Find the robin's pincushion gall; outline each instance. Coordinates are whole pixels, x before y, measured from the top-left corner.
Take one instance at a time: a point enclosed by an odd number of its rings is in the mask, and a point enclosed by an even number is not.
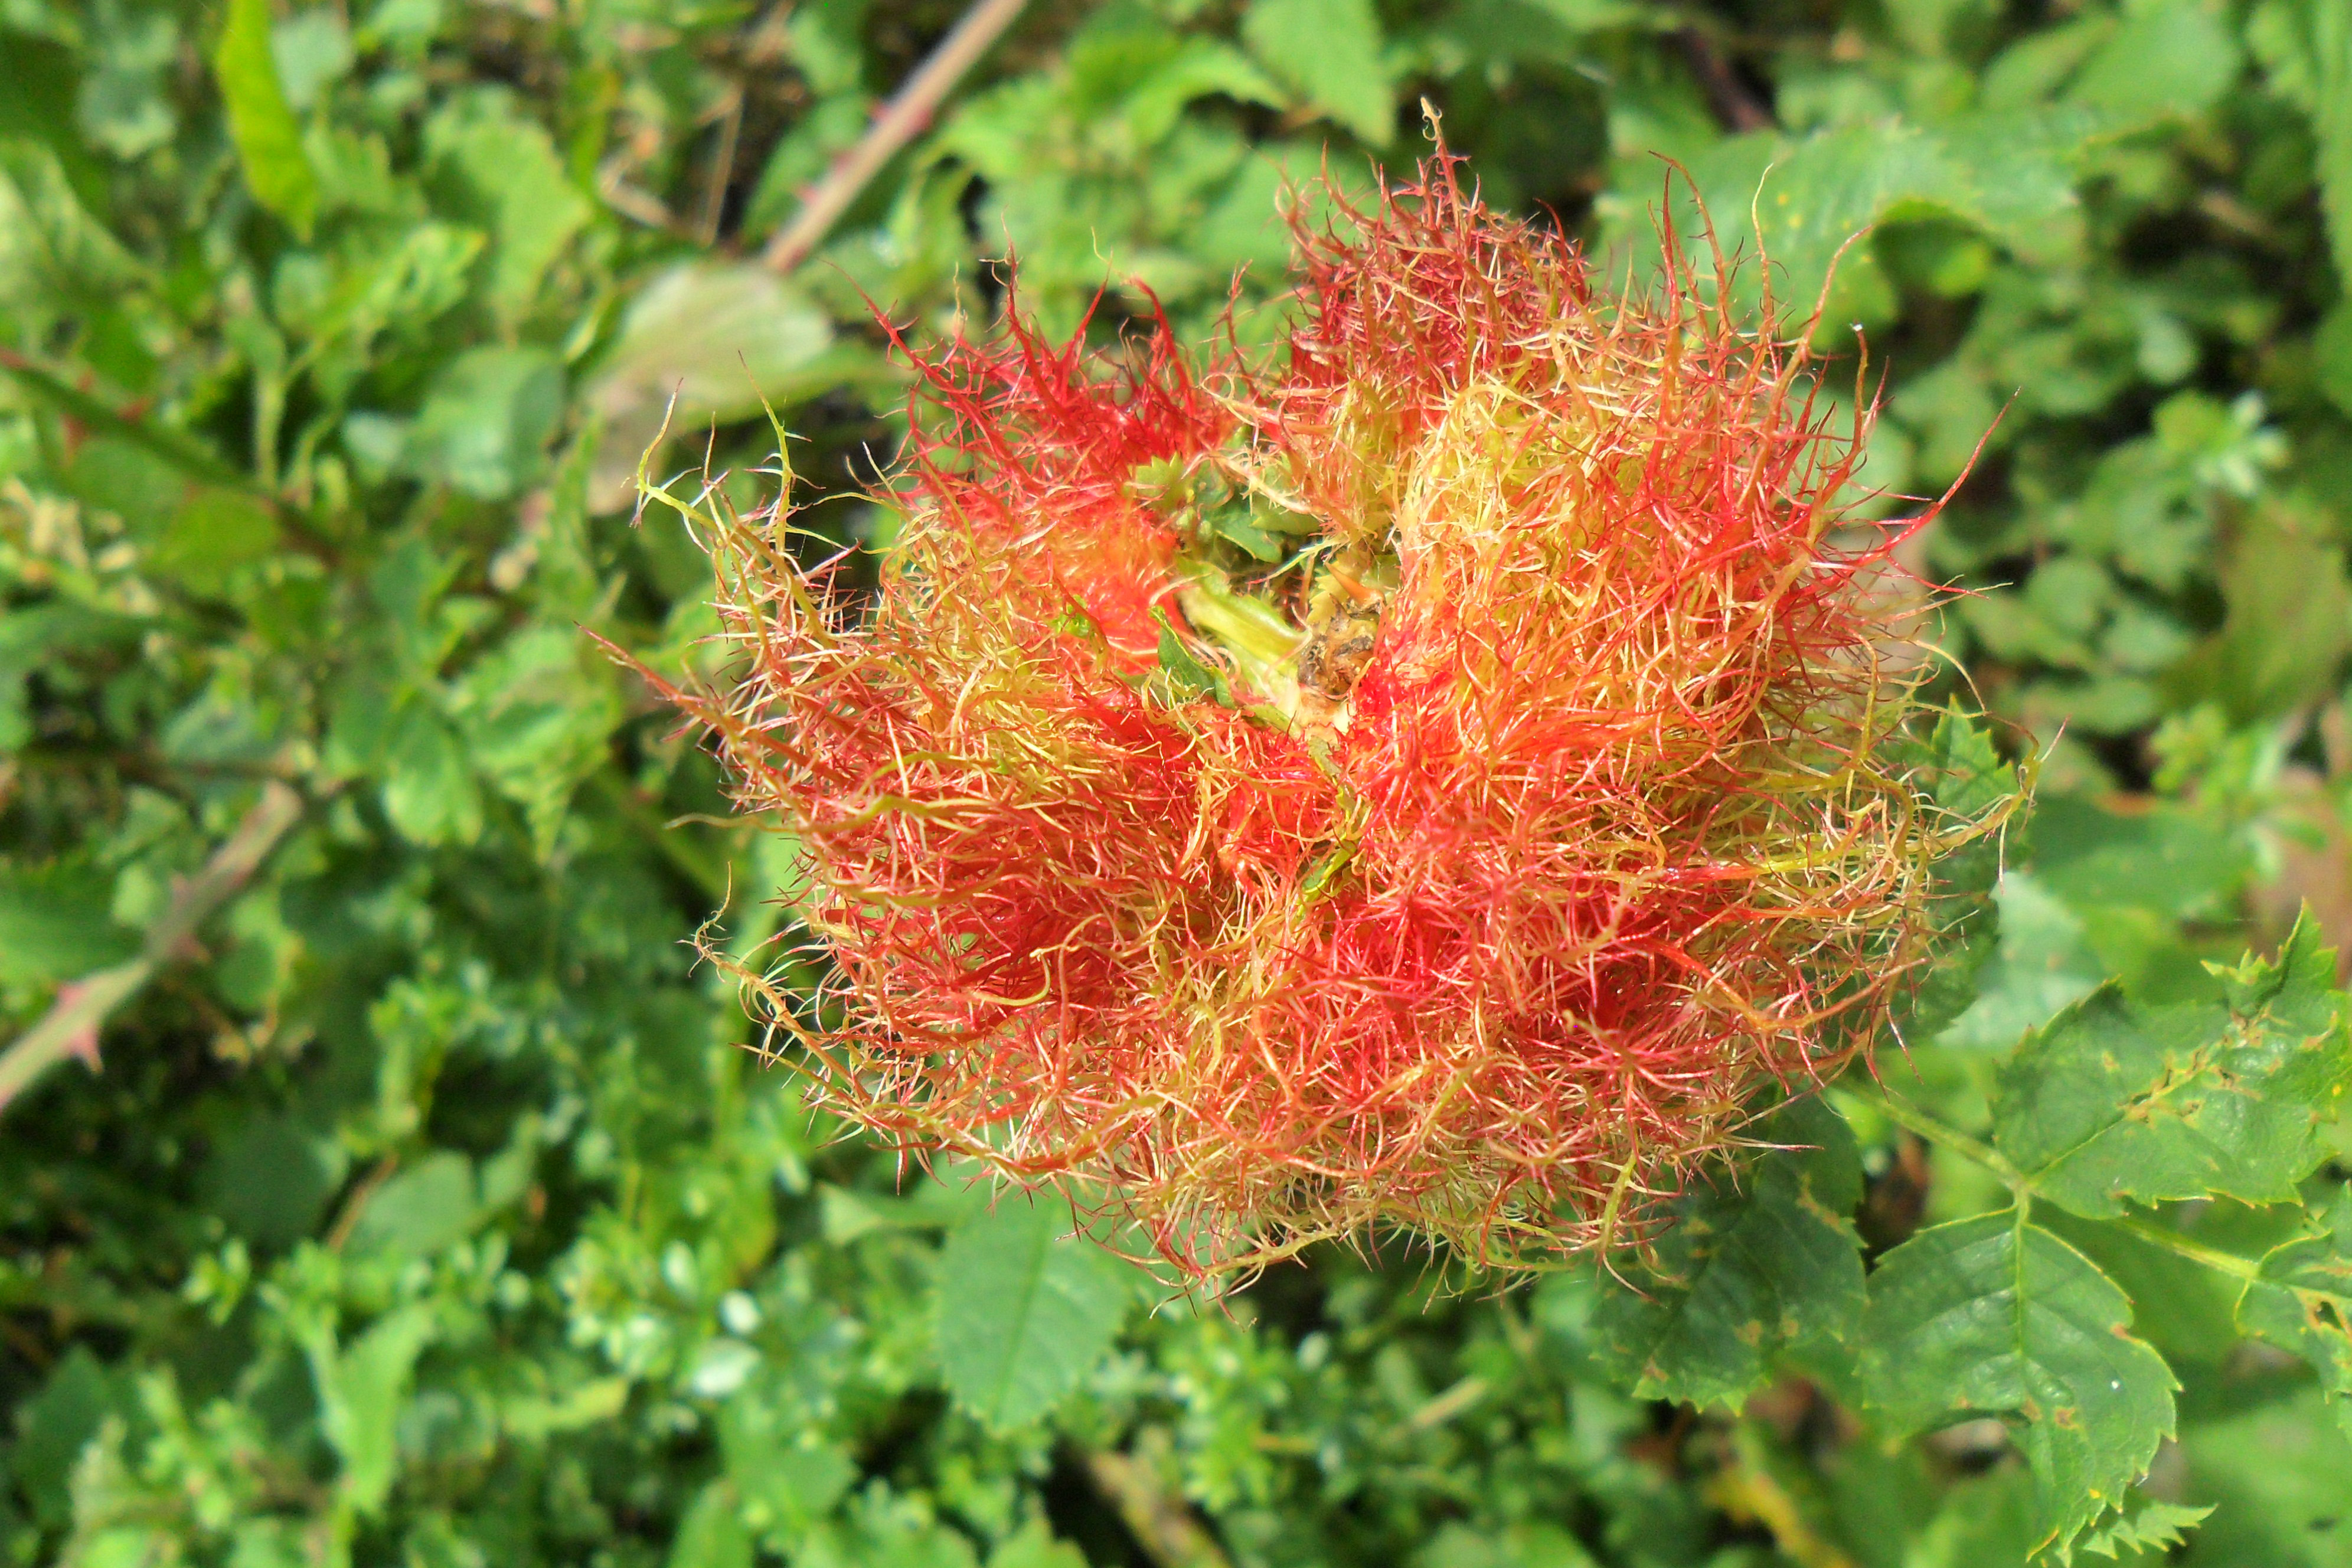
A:
[[[1001,336],[919,353],[915,431],[896,504],[906,522],[872,595],[795,558],[782,507],[717,529],[720,615],[737,665],[731,690],[677,697],[714,732],[740,805],[795,837],[808,877],[797,912],[824,976],[814,996],[769,993],[772,1044],[803,1066],[824,1105],[908,1149],[959,1151],[1023,1184],[1060,1176],[1188,1272],[1265,1263],[1316,1239],[1394,1226],[1503,1267],[1556,1260],[1657,1206],[1704,1154],[1731,1143],[1764,1093],[1810,1085],[1869,1043],[1929,942],[1929,863],[1957,832],[1891,756],[1913,707],[1906,629],[1872,585],[1901,529],[1855,530],[1843,505],[1868,417],[1829,419],[1801,346],[1697,285],[1676,247],[1645,295],[1607,298],[1570,242],[1485,209],[1442,156],[1370,210],[1300,237],[1299,323],[1273,367],[1191,363],[1163,325],[1104,356],[1045,342],[1014,315]]]

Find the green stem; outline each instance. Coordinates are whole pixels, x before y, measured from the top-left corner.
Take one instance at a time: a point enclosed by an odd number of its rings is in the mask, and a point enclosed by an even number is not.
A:
[[[2226,1276],[2250,1281],[2259,1277],[2259,1265],[2254,1261],[2201,1244],[2164,1226],[2133,1216],[2122,1215],[2107,1222],[2144,1241],[2168,1250]]]
[[[2021,1224],[2033,1194],[2034,1181],[1990,1145],[1956,1130],[1888,1094],[1874,1103],[1891,1120],[1930,1142],[1948,1149],[1995,1173],[2011,1191],[2017,1202]],[[2257,1262],[2195,1241],[2168,1227],[2126,1214],[2105,1222],[2142,1240],[2231,1278],[2250,1281],[2259,1276]]]
[[[1891,1120],[1927,1141],[1956,1152],[1998,1175],[2003,1183],[2022,1198],[2031,1192],[2032,1181],[1990,1145],[1953,1129],[1888,1093],[1874,1102]]]

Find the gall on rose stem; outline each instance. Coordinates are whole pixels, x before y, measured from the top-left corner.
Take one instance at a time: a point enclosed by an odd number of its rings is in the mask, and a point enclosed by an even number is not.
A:
[[[1633,1236],[1775,1096],[1804,1091],[1868,1048],[1930,952],[1933,862],[2001,817],[1954,818],[1902,758],[1917,701],[1913,620],[1869,584],[1910,529],[1858,524],[1844,499],[1870,426],[1867,404],[1835,430],[1797,336],[1740,314],[1719,252],[1708,291],[1668,227],[1660,275],[1647,291],[1605,294],[1573,244],[1480,205],[1443,152],[1406,184],[1319,231],[1297,224],[1298,322],[1278,363],[1187,356],[1161,320],[1110,354],[1047,342],[1012,308],[1001,335],[917,351],[909,447],[890,500],[906,519],[874,593],[851,592],[838,553],[807,565],[784,499],[750,519],[647,488],[685,514],[714,560],[727,683],[664,693],[711,735],[740,808],[799,845],[797,989],[744,973],[771,1052],[806,1074],[817,1102],[908,1154],[958,1153],[1024,1187],[1054,1181],[1188,1279],[1252,1270],[1319,1240],[1402,1230],[1490,1268],[1541,1268]]]

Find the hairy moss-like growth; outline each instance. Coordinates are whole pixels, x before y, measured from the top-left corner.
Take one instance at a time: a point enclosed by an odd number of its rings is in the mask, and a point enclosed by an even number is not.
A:
[[[871,603],[793,562],[783,509],[719,529],[719,607],[741,668],[732,690],[677,700],[715,731],[740,804],[797,837],[810,879],[800,910],[827,974],[814,1004],[771,994],[772,1025],[836,1110],[911,1148],[961,1150],[1021,1183],[1071,1176],[1188,1273],[1265,1263],[1314,1240],[1394,1225],[1502,1267],[1542,1264],[1639,1224],[1706,1153],[1734,1141],[1764,1087],[1812,1082],[1869,1043],[1929,943],[1928,866],[1971,823],[1945,820],[1889,747],[1911,711],[1908,632],[1873,584],[1905,525],[1855,531],[1842,505],[1869,418],[1832,425],[1798,343],[1737,313],[1719,262],[1704,281],[1675,247],[1648,295],[1609,298],[1570,243],[1484,209],[1442,156],[1378,207],[1300,239],[1302,318],[1277,368],[1191,364],[1164,328],[1109,358],[1042,342],[1013,315],[1003,337],[922,354],[904,532]]]

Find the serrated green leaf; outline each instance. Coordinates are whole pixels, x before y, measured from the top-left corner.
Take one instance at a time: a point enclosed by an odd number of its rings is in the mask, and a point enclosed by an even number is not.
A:
[[[2011,1213],[1933,1226],[1886,1255],[1872,1277],[1864,1326],[1864,1374],[1870,1396],[1892,1431],[1908,1434],[1972,1415],[1998,1415],[2009,1423],[2036,1481],[2041,1547],[2063,1550],[2080,1531],[2119,1506],[2175,1424],[2172,1373],[2159,1355],[2128,1333],[2129,1300],[2089,1260],[2049,1232]]]
[[[2134,1557],[2182,1544],[2187,1534],[2214,1511],[2211,1506],[2196,1507],[2147,1499],[2135,1494],[2123,1513],[2086,1534],[2079,1542],[2078,1550],[2110,1558]]]
[[[1269,69],[1368,144],[1382,147],[1394,137],[1395,104],[1381,59],[1382,38],[1380,20],[1369,0],[1255,0],[1243,14],[1243,35],[1247,46]]]
[[[2248,40],[2265,67],[2274,88],[2312,116],[2317,146],[2317,170],[2329,238],[2339,277],[2352,278],[2352,16],[2336,0],[2270,0],[2255,9],[2247,29]]]
[[[2113,983],[2074,1005],[2029,1038],[1998,1072],[1994,1106],[1994,1142],[2032,1180],[2035,1193],[2089,1218],[2119,1215],[2125,1205],[2225,1195],[2254,1203],[2285,1202],[2327,1152],[2322,1131],[2352,1088],[2352,1037],[2338,1016],[2332,953],[2319,946],[2316,924],[2306,917],[2291,934],[2275,966],[2254,960],[2228,976],[2229,1005],[2144,1009],[2131,1005]]]
[[[950,1235],[939,1261],[936,1350],[949,1390],[962,1407],[998,1430],[1018,1427],[1046,1414],[1070,1392],[1108,1350],[1125,1318],[1134,1289],[1126,1267],[1082,1237],[1068,1236],[1068,1212],[1048,1194],[1034,1201],[1013,1195]]]
[[[2256,1277],[2248,1282],[2237,1306],[2237,1324],[2245,1332],[2303,1357],[2314,1367],[2339,1425],[2352,1437],[2352,1188],[2339,1188],[2333,1205],[2312,1233],[2278,1247],[2262,1258]]]
[[[1861,1172],[1855,1141],[1841,1117],[1815,1098],[1787,1105],[1755,1132],[1759,1140],[1780,1144],[1740,1172],[1712,1177],[1681,1203],[1647,1269],[1633,1285],[1609,1279],[1594,1321],[1605,1353],[1640,1397],[1737,1405],[1769,1380],[1775,1353],[1801,1341],[1849,1339],[1858,1325],[1865,1299],[1858,1238],[1848,1218],[1862,1195]]]
[[[268,0],[229,0],[225,26],[213,57],[214,69],[227,110],[231,136],[254,199],[307,240],[318,211],[320,187],[301,143],[300,131],[281,85],[272,47],[272,11]]]

